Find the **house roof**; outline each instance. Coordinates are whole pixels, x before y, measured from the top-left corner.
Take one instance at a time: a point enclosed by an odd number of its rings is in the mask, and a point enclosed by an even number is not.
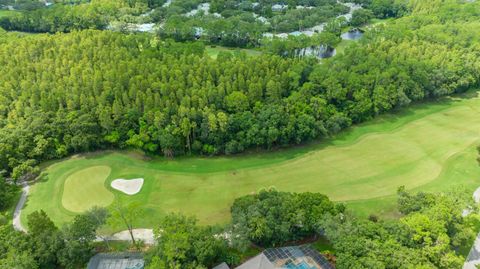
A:
[[[235,269],[314,269],[333,269],[329,262],[320,254],[307,245],[297,246],[266,249],[260,254],[249,260]]]
[[[213,269],[230,269],[228,265],[224,262],[212,268]]]
[[[87,266],[87,269],[144,269],[144,261],[141,253],[130,253],[124,252],[126,253],[100,253],[91,258]]]
[[[235,268],[238,269],[272,269],[276,268],[274,266],[263,253],[260,254],[250,259],[241,265]]]

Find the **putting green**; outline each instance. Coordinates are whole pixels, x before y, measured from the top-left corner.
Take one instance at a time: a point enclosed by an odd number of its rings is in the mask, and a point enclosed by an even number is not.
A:
[[[434,103],[415,105],[397,114],[386,115],[343,132],[335,138],[316,144],[268,153],[247,154],[233,157],[199,158],[178,158],[174,160],[157,159],[146,161],[140,156],[131,152],[106,152],[83,155],[46,165],[44,180],[32,186],[31,195],[22,218],[35,210],[43,209],[59,224],[71,219],[74,214],[61,208],[62,197],[58,190],[73,172],[100,166],[107,166],[112,168],[110,178],[144,178],[145,182],[141,193],[134,196],[115,194],[115,198],[124,202],[137,202],[143,205],[142,212],[135,225],[142,228],[153,227],[166,212],[181,212],[198,217],[202,224],[225,223],[229,218],[229,208],[235,198],[273,186],[282,191],[302,192],[307,191],[324,193],[336,201],[345,201],[359,215],[376,214],[386,216],[395,214],[395,194],[398,187],[404,185],[409,189],[443,191],[461,185],[466,187],[473,192],[480,184],[480,169],[476,161],[476,147],[480,140],[480,99],[475,92],[456,98],[447,98]],[[119,230],[123,228],[110,226],[107,231]],[[104,186],[102,182],[97,187],[103,190]]]
[[[104,186],[106,180],[110,174],[111,168],[107,166],[95,166],[83,169],[72,174],[67,177],[64,184],[64,188],[62,198],[62,203],[64,208],[70,211],[78,213],[84,212],[95,206],[105,207],[111,204],[114,199],[114,195],[108,190]]]

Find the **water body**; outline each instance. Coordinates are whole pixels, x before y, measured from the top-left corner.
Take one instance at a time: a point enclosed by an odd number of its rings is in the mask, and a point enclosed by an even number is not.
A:
[[[315,57],[319,59],[323,59],[332,57],[336,55],[336,49],[328,46],[322,45],[319,46],[316,46],[299,49],[298,48],[295,52],[295,57]],[[341,37],[344,40],[358,40],[363,36],[363,32],[359,29],[354,29],[342,34]]]
[[[295,57],[315,57],[319,59],[323,59],[332,57],[336,55],[336,49],[329,46],[323,45],[319,45],[321,46],[314,46],[295,50]]]
[[[352,29],[347,32],[342,34],[341,37],[344,40],[356,40],[360,39],[363,35],[365,33],[359,29]]]

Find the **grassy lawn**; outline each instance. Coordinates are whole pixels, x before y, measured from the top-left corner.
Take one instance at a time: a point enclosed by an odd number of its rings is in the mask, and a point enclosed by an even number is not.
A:
[[[257,50],[249,49],[231,48],[219,46],[206,46],[205,49],[206,53],[211,57],[215,59],[216,59],[219,53],[222,52],[229,52],[233,53],[244,52],[249,56],[256,56],[261,54],[262,52]]]
[[[197,215],[201,224],[226,223],[229,219],[229,208],[236,197],[256,192],[264,188],[274,187],[283,191],[303,192],[307,191],[327,194],[332,200],[345,202],[359,215],[375,214],[385,217],[395,217],[396,189],[402,185],[414,190],[444,191],[462,185],[472,192],[480,185],[480,169],[476,161],[476,147],[480,142],[480,100],[475,92],[468,97],[446,99],[432,104],[416,105],[395,114],[382,116],[367,123],[352,128],[325,142],[267,153],[253,153],[230,157],[200,158],[181,158],[170,160],[159,158],[147,161],[138,154],[127,152],[105,152],[81,155],[49,164],[44,170],[43,180],[33,186],[22,219],[35,210],[44,209],[58,225],[71,219],[74,213],[66,210],[62,200],[65,181],[74,173],[97,166],[107,166],[112,169],[103,186],[121,202],[137,202],[143,205],[141,216],[136,223],[137,227],[153,227],[160,217],[168,212],[182,212],[188,215]],[[110,181],[119,178],[141,178],[146,179],[143,188],[137,195],[128,196],[110,188]],[[74,186],[72,192],[82,192],[85,184]],[[92,205],[89,199],[95,196],[88,194],[81,202]],[[125,229],[111,226],[104,231],[109,232]],[[89,177],[98,177],[97,173],[92,171]],[[84,175],[87,183],[89,175]]]
[[[3,17],[12,16],[19,13],[18,11],[10,10],[8,10],[0,9],[0,18]]]
[[[335,251],[333,248],[332,244],[324,237],[320,237],[318,240],[311,244],[312,247],[316,250],[321,253],[328,252],[334,253]]]
[[[390,18],[384,19],[373,18],[367,26],[368,27],[376,25],[383,24],[393,21],[395,19]]]
[[[103,186],[111,171],[110,166],[94,166],[75,172],[66,178],[63,189],[62,202],[63,207],[72,212],[76,212],[80,213],[86,211],[94,206],[100,206],[104,207],[109,205],[113,202],[114,198],[113,194]]]

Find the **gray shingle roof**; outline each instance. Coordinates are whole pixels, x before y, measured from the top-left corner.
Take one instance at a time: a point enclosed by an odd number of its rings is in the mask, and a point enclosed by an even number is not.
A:
[[[224,262],[212,268],[213,269],[230,269],[228,265]]]

